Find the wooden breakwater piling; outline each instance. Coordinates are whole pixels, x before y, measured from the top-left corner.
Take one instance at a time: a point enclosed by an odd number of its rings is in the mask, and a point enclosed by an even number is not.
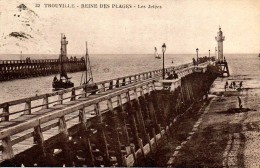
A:
[[[194,66],[181,66],[176,68],[179,78],[171,81],[172,85],[171,90],[162,90],[163,86],[160,85],[159,78],[160,70],[98,83],[95,90],[96,94],[88,95],[85,91],[87,89],[82,86],[52,93],[5,103],[0,105],[2,109],[0,127],[0,136],[1,142],[0,149],[2,157],[2,161],[1,166],[36,166],[61,166],[64,164],[67,166],[81,166],[85,165],[90,166],[129,166],[140,165],[147,157],[149,153],[157,150],[162,142],[166,140],[173,122],[177,119],[194,104],[195,101],[205,98],[207,93],[207,89],[214,80],[213,75],[207,69],[206,64],[195,69]],[[167,71],[173,70],[169,67]]]
[[[0,60],[0,81],[5,81],[15,79],[28,78],[33,77],[50,75],[59,73],[60,64],[59,59],[46,59],[32,60],[28,59],[26,60]],[[69,59],[64,62],[65,66],[67,72],[73,72],[84,71],[86,68],[84,59]]]

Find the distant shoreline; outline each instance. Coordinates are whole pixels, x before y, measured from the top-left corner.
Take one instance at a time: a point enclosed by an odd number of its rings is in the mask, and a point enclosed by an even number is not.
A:
[[[90,55],[145,55],[154,54],[152,53],[147,53],[137,54],[139,53],[131,54],[120,54],[122,53],[116,54],[102,54],[98,53],[98,54],[93,53]],[[166,53],[169,55],[196,55],[196,53]],[[258,55],[260,53],[226,53],[223,55],[231,55],[240,54],[238,55],[248,54],[252,55],[254,54]],[[31,53],[33,54],[21,54],[24,55],[58,55],[61,53],[45,54],[35,54]],[[0,53],[0,57],[2,55],[20,55],[19,53],[15,54],[10,54]],[[72,54],[68,54],[71,55],[84,55],[84,53],[70,53]],[[201,53],[198,55],[208,55],[208,53]],[[213,52],[212,55],[214,55]]]

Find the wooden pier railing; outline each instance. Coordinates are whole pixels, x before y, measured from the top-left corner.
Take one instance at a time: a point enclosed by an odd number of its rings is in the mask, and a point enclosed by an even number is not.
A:
[[[0,115],[1,121],[8,121],[11,116],[18,114],[26,113],[32,111],[36,110],[39,108],[48,107],[56,103],[67,101],[74,100],[79,97],[84,97],[88,94],[92,94],[96,92],[105,92],[114,88],[118,88],[124,86],[137,82],[151,78],[155,78],[155,77],[159,78],[162,74],[162,69],[158,69],[153,71],[145,72],[137,74],[121,77],[109,80],[102,81],[88,86],[84,85],[79,86],[71,88],[50,93],[35,96],[27,98],[1,103],[0,104]],[[180,77],[183,75],[183,70],[188,67],[193,67],[191,63],[187,63],[189,64],[185,64],[175,67],[170,67],[165,69],[166,72],[170,72],[174,70],[178,73]],[[20,107],[24,106],[24,108]]]
[[[151,130],[150,134],[146,133],[144,126],[144,117],[140,109],[143,111],[148,108],[149,114],[154,123],[156,123],[155,111],[153,103],[157,101],[151,95],[156,90],[155,81],[159,80],[162,74],[162,70],[151,71],[119,78],[99,82],[89,87],[85,86],[80,86],[64,90],[32,97],[17,100],[0,104],[0,115],[1,119],[0,126],[0,138],[2,142],[0,146],[0,155],[2,155],[2,161],[14,158],[14,156],[35,145],[42,146],[48,146],[49,140],[62,134],[65,142],[79,129],[88,130],[92,130],[91,133],[99,137],[101,146],[97,150],[107,154],[103,156],[103,163],[111,163],[111,156],[115,156],[117,164],[127,166],[133,165],[139,155],[145,155],[151,151],[157,143],[157,140],[163,137],[168,128],[162,130],[158,125]],[[184,77],[194,72],[194,67],[190,64],[186,64],[180,66],[167,68],[166,71],[170,72],[174,69],[178,73],[179,77]],[[107,120],[111,121],[113,134],[116,138],[115,143],[109,142],[109,136],[106,127]],[[126,132],[129,123],[131,127],[134,146],[129,143],[130,141]],[[172,80],[174,88],[173,90],[181,85],[180,79]],[[95,154],[91,145],[87,147],[91,157]],[[130,120],[123,117],[126,110]],[[88,165],[94,165],[93,158],[88,163]],[[124,152],[120,149],[122,144],[124,144]],[[115,154],[111,154],[110,148],[113,148]],[[87,141],[94,142],[87,136]],[[207,63],[201,64],[206,68]],[[184,89],[189,89],[188,84]],[[149,139],[149,135],[154,135]],[[120,131],[118,132],[119,126],[120,125]],[[190,89],[187,93],[192,91]],[[119,117],[120,124],[118,122]]]

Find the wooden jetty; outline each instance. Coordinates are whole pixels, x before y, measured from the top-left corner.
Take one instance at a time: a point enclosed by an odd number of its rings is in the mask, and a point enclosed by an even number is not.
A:
[[[104,81],[93,84],[95,90],[90,90],[90,87],[80,86],[60,91],[8,102],[0,104],[0,115],[1,119],[0,126],[0,133],[1,145],[0,143],[1,166],[50,166],[132,166],[139,165],[152,152],[156,151],[169,135],[169,131],[176,120],[180,119],[183,113],[188,113],[194,102],[207,98],[207,94],[211,84],[217,76],[207,69],[210,63],[206,62],[195,68],[191,63],[175,67],[166,68],[166,72],[171,72],[174,70],[180,78],[171,80],[171,90],[168,89],[167,81],[160,81],[162,69],[123,77]]]
[[[59,72],[59,68],[60,62],[59,64],[60,59],[43,59],[33,60],[28,59],[26,60],[0,60],[0,81],[4,81],[16,79],[27,78],[41,76],[45,76],[53,74],[58,74]],[[74,72],[83,71],[86,69],[85,66],[85,61],[86,60],[82,59],[72,58],[74,59],[67,59],[64,64],[65,64],[66,70],[68,72]]]

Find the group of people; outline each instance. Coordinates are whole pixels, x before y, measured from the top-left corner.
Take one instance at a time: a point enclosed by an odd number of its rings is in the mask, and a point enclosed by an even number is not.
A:
[[[230,84],[230,86],[227,80],[224,87],[226,92],[227,87],[228,88],[235,89],[237,89],[237,85],[235,81],[232,81]],[[238,87],[240,89],[241,89],[243,85],[243,81],[240,81]]]
[[[82,57],[80,59],[75,56],[73,57],[72,55],[70,58],[66,57],[66,61],[78,61],[79,60],[84,61],[85,59],[86,58]]]
[[[240,81],[238,86],[235,81],[231,81],[230,86],[227,80],[226,82],[225,84],[224,88],[225,86],[225,92],[227,88],[236,89],[242,89],[243,83],[243,81]],[[242,102],[240,96],[237,96],[238,100],[238,107],[241,111],[243,107],[242,105]]]
[[[26,59],[26,62],[30,62],[31,58],[30,60],[30,57],[26,57],[25,61]]]
[[[72,61],[77,61],[78,60],[75,55],[73,58],[72,55],[69,60]]]
[[[196,62],[195,58],[192,59],[194,67],[196,64],[197,66],[197,62],[198,64],[203,63],[209,61],[215,61],[215,57],[209,57],[205,56],[203,57],[199,57],[197,61]]]
[[[73,83],[68,79],[71,79],[66,76],[64,76],[65,78],[65,83]],[[57,78],[56,74],[53,79],[53,82],[56,82],[61,81]]]
[[[167,76],[168,75],[166,79],[170,80],[175,79],[179,78],[178,77],[178,75],[175,71],[171,72],[173,73],[167,72]]]
[[[219,60],[216,62],[221,63],[226,63],[226,61],[225,56],[223,60]]]

